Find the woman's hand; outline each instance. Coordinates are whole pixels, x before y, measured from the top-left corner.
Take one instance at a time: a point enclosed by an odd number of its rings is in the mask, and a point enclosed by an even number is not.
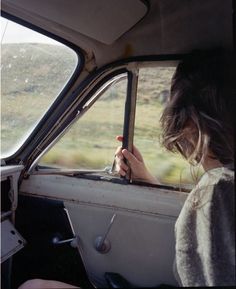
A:
[[[115,155],[116,165],[115,170],[122,176],[126,176],[127,172],[128,172],[129,166],[125,163],[125,159],[127,159],[132,173],[132,179],[140,180],[145,181],[151,183],[157,184],[159,183],[155,177],[150,173],[146,167],[142,156],[138,149],[133,144],[133,153],[130,152],[126,149],[122,149],[120,145],[117,149]],[[117,136],[116,138],[117,140],[122,142],[123,138],[122,136]]]

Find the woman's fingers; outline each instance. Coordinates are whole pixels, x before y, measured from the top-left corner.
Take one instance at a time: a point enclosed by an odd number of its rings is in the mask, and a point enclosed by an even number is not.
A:
[[[130,168],[123,162],[125,161],[121,161],[120,164],[121,170],[122,168],[125,172],[126,171]]]
[[[120,175],[125,176],[130,166],[130,167],[133,172],[133,173],[140,169],[136,168],[141,166],[140,165],[142,166],[143,158],[141,154],[134,144],[133,147],[133,153],[130,152],[126,149],[122,149],[122,147],[120,145],[117,149],[115,154],[116,156],[116,170]],[[117,137],[116,135],[116,140],[120,141],[121,143],[123,140],[123,136],[119,135]],[[127,159],[129,163],[129,167],[125,162],[124,159]]]
[[[124,156],[129,162],[131,166],[131,167],[135,167],[136,163],[137,165],[138,160],[135,155],[130,152],[126,149],[124,149],[123,148],[122,153]]]
[[[124,155],[122,153],[122,147],[120,146],[116,149],[115,156],[116,164],[115,169],[121,176],[125,176],[129,167],[125,164],[124,159]]]
[[[116,149],[115,156],[121,159],[123,159],[124,158],[122,152],[122,147],[120,146]]]
[[[124,157],[122,153],[122,149],[120,148],[118,148],[115,155],[116,162],[120,168],[126,171],[128,170],[128,166],[126,165],[124,161]]]
[[[125,164],[124,160],[120,159],[117,155],[116,158],[116,170],[120,175],[125,176],[127,172],[127,170],[130,168]]]
[[[127,164],[125,162],[125,158],[129,163],[129,165],[132,172],[132,178],[137,179],[145,180],[145,181],[156,184],[160,182],[150,173],[146,167],[142,156],[140,152],[134,144],[133,146],[133,151],[132,153],[130,152],[126,149],[122,149],[121,145],[117,148],[115,156],[115,161],[116,165],[115,166],[116,170],[121,176],[125,176],[126,175],[129,168]],[[116,140],[120,141],[121,143],[123,140],[123,136],[119,135],[120,136],[116,136]]]
[[[118,175],[125,176],[127,172],[120,168],[119,168],[118,172],[120,174]]]
[[[141,155],[136,147],[134,147],[135,152],[137,152],[137,156],[138,156],[137,160],[136,158],[133,154],[126,149],[122,149],[122,148],[120,145],[116,150],[115,154],[116,164],[116,170],[120,175],[125,176],[129,168],[129,166],[125,163],[124,158],[125,158],[128,160],[131,167],[135,168],[135,165],[138,161],[138,158],[141,159],[142,161],[142,157]],[[116,140],[120,141],[121,143],[123,140],[123,136],[119,135],[117,137],[116,135]]]
[[[143,158],[140,152],[134,144],[133,146],[133,154],[138,160],[142,162],[143,160]],[[123,141],[123,137],[122,135],[118,135],[117,137],[116,135],[116,140],[120,141],[121,142]]]

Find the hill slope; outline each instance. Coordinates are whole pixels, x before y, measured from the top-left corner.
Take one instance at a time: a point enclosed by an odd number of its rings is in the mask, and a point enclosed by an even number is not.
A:
[[[1,69],[2,95],[15,95],[25,93],[51,95],[55,96],[55,91],[59,90],[72,73],[76,64],[76,54],[65,47],[47,44],[21,43],[23,44],[3,44],[1,50]]]

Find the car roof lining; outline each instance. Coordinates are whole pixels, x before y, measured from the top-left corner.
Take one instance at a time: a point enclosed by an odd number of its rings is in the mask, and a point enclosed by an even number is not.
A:
[[[117,40],[122,35],[129,30],[139,21],[144,17],[148,10],[148,8],[144,1],[138,0],[90,0],[70,0],[69,5],[65,5],[65,0],[51,0],[47,1],[29,0],[17,0],[17,4],[15,0],[8,0],[7,3],[13,3],[19,7],[23,7],[26,11],[54,22],[60,24],[82,34],[105,44],[111,44]]]
[[[73,43],[88,53],[93,54],[97,67],[100,67],[107,63],[126,58],[131,57],[146,55],[179,54],[187,53],[194,49],[207,49],[215,47],[221,47],[229,49],[233,49],[233,9],[232,0],[167,0],[149,0],[149,10],[145,17],[111,44],[105,44],[99,41],[75,31],[74,29],[64,26],[64,20],[70,16],[76,23],[77,18],[71,16],[64,11],[63,17],[60,24],[41,16],[37,16],[38,12],[35,5],[34,14],[27,11],[17,6],[25,1],[42,3],[55,3],[55,0],[40,1],[34,0],[2,0],[2,9],[10,14],[15,15],[38,26]],[[81,2],[77,1],[78,10]]]

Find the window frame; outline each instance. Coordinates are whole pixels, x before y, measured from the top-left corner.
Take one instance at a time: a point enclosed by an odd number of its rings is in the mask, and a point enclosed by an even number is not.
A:
[[[124,119],[123,128],[124,137],[125,141],[122,143],[122,147],[127,148],[133,147],[132,146],[134,134],[134,124],[135,120],[129,115],[135,112],[136,106],[136,101],[130,102],[131,95],[134,93],[135,82],[132,84],[133,80],[136,76],[137,72],[137,69],[147,67],[157,67],[159,62],[161,67],[168,66],[176,66],[180,59],[179,56],[174,59],[158,59],[155,61],[151,60],[145,60],[140,62],[132,60],[124,65],[123,63],[117,66],[111,71],[106,74],[107,70],[105,69],[105,76],[101,73],[97,72],[95,76],[98,76],[98,82],[84,98],[80,102],[78,107],[83,107],[89,100],[93,98],[94,94],[107,82],[112,78],[120,74],[127,73],[128,78],[127,85],[127,93],[126,98]],[[180,188],[173,185],[159,184],[150,184],[145,182],[135,181],[134,180],[131,182],[129,177],[127,178],[121,178],[119,183],[139,185],[147,187],[152,187],[161,188],[184,192],[188,192],[191,190],[187,188]],[[43,173],[42,171],[45,167],[38,164],[39,160],[46,151],[44,151],[33,163],[30,168],[28,172],[29,174],[33,173],[37,174],[37,170],[39,170],[38,173]],[[99,177],[97,176],[92,177],[85,174],[81,176],[85,178],[99,179]],[[60,172],[55,170],[55,173],[67,174],[66,170]],[[92,79],[97,78],[95,77],[87,79],[87,84],[89,84]],[[117,178],[112,178],[108,181],[117,182]],[[137,88],[136,86],[135,96],[132,96],[136,98],[137,94]],[[76,170],[71,170],[71,172],[76,174]],[[91,102],[95,103],[97,99]],[[69,169],[68,172],[70,174]]]
[[[129,71],[125,68],[118,68],[111,72],[109,71],[105,71],[104,74],[99,74],[97,81],[95,78],[94,85],[89,92],[83,97],[83,95],[77,100],[77,104],[74,105],[72,109],[72,116],[69,117],[68,121],[64,125],[64,129],[58,134],[54,137],[51,135],[52,141],[48,141],[48,145],[35,157],[33,162],[28,167],[26,174],[29,175],[34,172],[35,168],[37,170],[41,167],[38,163],[43,155],[54,145],[55,145],[66,132],[70,127],[72,125],[85,113],[86,113],[100,97],[100,95],[93,100],[94,95],[99,92],[100,89],[110,80],[118,75],[127,74],[127,87],[129,84],[129,74],[128,76]],[[92,84],[87,79],[86,84]],[[77,90],[73,94],[78,95]],[[128,88],[126,91],[126,100],[127,98],[127,92]],[[90,101],[89,105],[85,105]],[[78,110],[81,113],[77,114]],[[79,88],[82,90],[83,86]],[[124,127],[124,121],[123,124]]]
[[[29,173],[31,173],[34,169],[35,168],[39,169],[47,166],[39,164],[40,159],[58,142],[77,121],[86,113],[97,102],[108,89],[117,83],[121,80],[126,79],[127,84],[126,93],[125,98],[124,96],[124,101],[127,101],[127,93],[128,85],[129,81],[128,72],[121,72],[121,70],[117,70],[114,74],[108,75],[105,78],[99,85],[94,88],[90,94],[91,95],[89,98],[85,98],[83,102],[82,101],[80,105],[81,109],[78,109],[78,114],[65,128],[46,148],[38,157],[34,162],[30,168]],[[74,171],[80,171],[78,172],[85,171],[91,171],[90,169],[86,170],[82,169],[83,170],[77,169],[71,170]],[[124,126],[124,121],[122,121],[122,125]],[[123,114],[123,118],[124,120],[124,116]],[[63,168],[62,171],[64,171]],[[57,169],[56,167],[55,170]]]
[[[138,90],[136,85],[135,90],[135,100],[131,102],[126,103],[129,107],[125,109],[127,115],[125,115],[124,132],[123,136],[125,140],[122,143],[122,147],[131,150],[133,143],[135,127],[135,117],[137,94]],[[171,66],[176,67],[179,62],[181,58],[178,56],[173,59],[165,59],[165,55],[163,60],[162,58],[155,61],[151,61],[133,62],[130,66],[135,62],[135,70],[134,68],[130,70],[131,78],[131,82],[135,75],[133,74],[139,74],[139,68],[153,68],[157,67],[159,63],[163,64],[158,67],[167,67]],[[188,193],[192,190],[184,186],[176,186],[176,184],[153,184],[146,182],[131,180],[131,176],[129,172],[128,175],[125,179],[126,179],[126,183],[147,187],[151,187],[160,188]],[[130,97],[132,96],[133,92],[130,90]],[[132,90],[132,85],[130,85],[130,89]],[[137,86],[139,82],[137,78]],[[132,112],[135,112],[133,117]]]

